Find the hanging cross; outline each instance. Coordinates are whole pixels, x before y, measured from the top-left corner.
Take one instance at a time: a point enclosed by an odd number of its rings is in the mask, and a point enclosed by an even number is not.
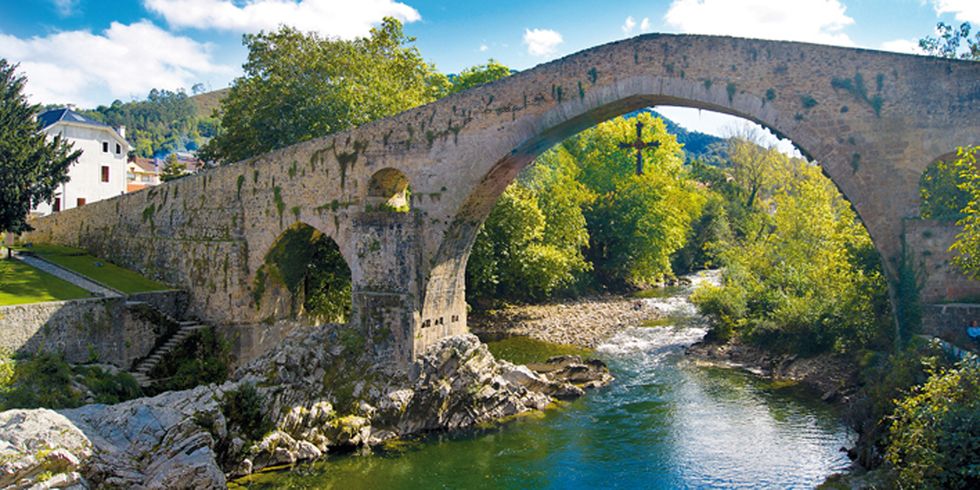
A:
[[[643,122],[637,121],[636,126],[636,140],[632,142],[625,142],[619,143],[619,148],[624,149],[636,149],[636,175],[643,175],[643,162],[642,151],[645,149],[655,149],[659,147],[660,143],[656,141],[647,142],[643,141],[642,131],[644,126]]]

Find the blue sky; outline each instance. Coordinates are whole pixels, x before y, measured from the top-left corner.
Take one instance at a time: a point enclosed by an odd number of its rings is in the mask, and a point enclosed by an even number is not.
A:
[[[238,75],[247,52],[241,45],[241,35],[285,24],[331,36],[348,38],[363,35],[387,14],[403,20],[424,56],[447,74],[492,58],[519,70],[599,44],[648,32],[724,34],[914,52],[917,39],[930,33],[938,20],[958,24],[965,21],[980,27],[980,0],[647,0],[599,1],[577,0],[552,1],[510,0],[483,1],[385,0],[21,0],[0,2],[0,56],[18,64],[28,78],[28,91],[34,101],[48,103],[72,103],[85,107],[144,97],[151,88],[188,89],[199,81],[213,89],[225,87]],[[689,121],[697,112],[688,111],[671,116],[685,124],[718,133],[719,122]]]

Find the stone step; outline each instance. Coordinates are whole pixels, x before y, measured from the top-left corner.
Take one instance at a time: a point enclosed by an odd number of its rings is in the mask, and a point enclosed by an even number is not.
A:
[[[149,374],[164,358],[168,354],[182,342],[188,338],[196,331],[207,327],[208,326],[195,321],[179,321],[180,328],[169,338],[136,366],[131,373],[135,377],[143,388],[152,384]]]

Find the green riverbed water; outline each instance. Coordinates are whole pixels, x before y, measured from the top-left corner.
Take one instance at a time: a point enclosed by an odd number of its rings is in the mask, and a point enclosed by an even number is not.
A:
[[[625,329],[597,349],[596,355],[608,362],[617,379],[613,384],[576,401],[540,415],[521,418],[498,428],[453,435],[434,436],[369,456],[340,455],[314,465],[256,476],[243,483],[251,488],[421,489],[442,488],[813,488],[831,474],[848,468],[849,461],[839,449],[850,444],[854,437],[831,408],[795,387],[772,383],[740,371],[698,365],[684,358],[683,349],[703,336],[704,330],[689,321],[676,326]],[[694,314],[685,296],[689,288],[673,296],[643,300],[657,302],[651,305],[674,317]]]

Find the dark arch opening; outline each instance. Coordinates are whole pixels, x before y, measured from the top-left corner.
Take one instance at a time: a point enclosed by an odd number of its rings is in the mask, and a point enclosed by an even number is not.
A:
[[[257,273],[253,293],[254,299],[257,305],[276,297],[286,300],[277,316],[282,317],[300,318],[310,323],[345,323],[350,316],[352,299],[351,271],[337,244],[331,237],[304,223],[296,223],[282,233],[267,253],[263,264]]]

